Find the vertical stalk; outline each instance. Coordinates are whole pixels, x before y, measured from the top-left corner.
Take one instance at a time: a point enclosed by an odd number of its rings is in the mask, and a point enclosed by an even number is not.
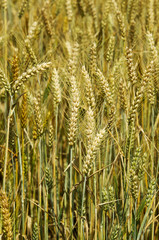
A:
[[[73,224],[73,212],[72,214],[73,209],[72,196],[72,192],[70,192],[70,225],[71,238],[72,240],[72,236]],[[71,145],[70,150],[70,191],[71,191],[73,185],[72,182],[72,167],[73,153],[73,148]]]
[[[98,182],[99,182],[98,186],[99,194],[99,199],[101,203],[102,201],[102,191],[103,183],[102,179],[103,181],[102,175],[99,175]],[[103,222],[101,221],[99,233],[99,237],[101,240],[102,237],[101,232],[102,234],[103,228]],[[101,169],[102,165],[102,160],[101,155],[99,150],[99,155],[98,159],[99,163],[99,169]],[[100,216],[102,220],[102,212],[100,208]]]
[[[102,239],[105,240],[106,239],[105,230],[105,211],[101,211],[103,212],[102,217],[102,221],[103,227],[102,231],[103,229],[102,234]]]
[[[2,225],[2,209],[0,207],[0,236],[4,235],[3,234]]]
[[[105,232],[106,238],[104,239],[108,240],[108,219],[107,212],[105,218],[106,216],[106,228]]]
[[[90,211],[91,220],[90,225],[90,232],[92,233],[94,230],[94,218],[95,206],[93,200],[91,200],[90,207],[91,208]],[[89,180],[90,188],[93,189],[94,185],[94,184],[93,180],[95,179],[91,178]]]
[[[5,38],[4,45],[4,57],[5,63],[4,61],[5,69],[5,73],[7,77],[7,53],[8,55],[7,48],[7,0],[3,0],[3,3],[4,7],[3,5],[4,13],[4,40]]]
[[[136,233],[137,235],[136,229],[137,231],[136,226],[136,210],[137,200],[135,200],[134,214],[134,228],[133,239],[136,239]]]
[[[154,174],[154,146],[155,142],[154,139],[155,135],[154,128],[154,106],[152,106],[152,112],[151,117],[152,115],[151,122],[152,127],[151,132],[152,139],[151,146],[151,173],[153,177]]]
[[[151,132],[152,130],[151,134],[152,136],[151,149],[151,176],[154,176],[154,150],[155,138],[154,140],[155,134],[154,119],[154,106],[152,106],[152,117],[151,122],[152,120],[151,125],[152,127]],[[152,215],[153,220],[152,223],[152,240],[154,240],[154,228],[155,228],[154,224],[155,220],[154,222],[155,212],[155,197],[154,200],[152,207],[153,212]]]
[[[79,168],[82,173],[82,158],[81,145],[81,138],[79,141]],[[80,215],[79,217],[78,215],[78,233],[80,233],[81,225]],[[80,173],[79,180],[80,182],[82,179],[82,177]]]
[[[38,199],[39,203],[38,214],[38,226],[40,226],[41,211],[41,192],[42,188],[41,183],[41,176],[42,162],[42,158],[41,143],[41,138],[40,136],[39,143],[39,152],[40,156],[38,170],[38,183],[39,187],[38,185],[39,192]]]
[[[57,162],[57,156],[58,158],[57,153],[57,149],[58,145],[57,140],[58,132],[57,134],[58,126],[58,104],[56,107],[55,123],[55,167],[56,183],[56,191],[57,207],[57,216],[59,216],[59,197],[58,182],[58,174],[57,167],[58,169]]]
[[[22,164],[23,174],[23,178],[25,182],[24,173],[24,160],[25,162],[24,157],[24,129],[22,129]],[[25,192],[25,184],[23,181],[23,188]]]
[[[56,202],[55,200],[53,201],[57,203],[54,204],[55,215],[56,213],[58,218],[59,216],[59,196],[58,183],[58,179],[57,162],[57,149],[58,145],[57,140],[58,132],[57,134],[58,128],[58,105],[56,105],[55,114],[55,136],[54,140],[55,144],[54,148],[55,152],[53,159],[53,173],[56,187],[54,189],[54,199],[56,199]],[[59,239],[59,236],[57,232],[57,239]],[[59,222],[58,220],[58,224],[59,226]]]
[[[18,130],[16,118],[15,110],[13,110],[15,123],[17,138],[18,143],[19,159],[20,172],[21,178],[21,198],[22,212],[21,210],[22,214],[22,236],[23,236],[22,238],[24,239],[25,232],[25,228],[24,215],[25,217],[24,212],[24,186],[23,188],[24,184],[23,172],[22,163],[21,151],[20,140]],[[12,98],[11,97],[11,102],[13,102]]]
[[[44,227],[44,236],[45,240],[48,240],[48,187],[45,188],[44,183],[43,185],[43,191],[44,205],[45,212],[44,215],[44,224],[45,222]]]
[[[95,203],[95,226],[94,224],[95,230],[95,240],[97,240],[97,229],[98,231],[97,224],[98,224],[97,219],[97,195],[96,182],[96,178],[97,174],[96,174],[93,176],[94,180],[94,192],[95,200],[94,205]],[[94,173],[96,170],[96,160],[94,163]]]
[[[56,239],[60,238],[59,237],[59,229],[58,231],[59,227],[60,226],[57,226],[55,213],[54,210],[53,200],[54,201],[52,190],[50,193],[50,197],[52,209],[52,214],[54,218],[53,224],[54,222],[55,224],[55,230],[57,231],[57,235]]]
[[[102,30],[102,48],[101,61],[101,67],[102,71],[106,70],[104,68],[104,48],[105,44],[104,46],[105,37],[105,33],[103,27]]]
[[[67,181],[68,177],[67,176],[67,172],[65,173],[64,188],[64,234],[66,235],[67,221]],[[63,166],[66,168],[66,165]]]
[[[86,181],[86,176],[84,177],[83,190],[82,199],[81,214],[81,235],[80,233],[81,240],[85,239],[84,234],[84,226],[83,211],[84,203],[85,195]]]
[[[4,67],[6,78],[7,76],[7,0],[3,0],[2,3],[3,9],[3,13],[4,15],[3,14],[4,30]],[[7,123],[8,114],[8,94],[6,91],[5,98],[5,119]],[[8,125],[4,127],[6,127],[7,134],[9,134],[9,130]],[[8,151],[8,143],[6,142],[6,147],[6,151]],[[7,163],[7,158],[6,160],[7,155],[5,152],[5,160]],[[6,137],[6,141],[9,140]],[[4,187],[3,185],[3,189],[4,191]],[[10,119],[8,120],[9,122],[10,120]],[[8,135],[7,137],[9,137]]]
[[[16,238],[16,224],[15,226],[16,222],[16,212],[15,197],[16,187],[15,183],[16,185],[16,180],[14,172],[15,172],[15,167],[13,157],[13,153],[12,155],[12,159],[13,173],[13,186],[14,184],[13,189],[13,200],[14,198],[13,207],[13,240],[17,239]]]
[[[46,183],[45,185],[43,181],[43,191],[44,207],[45,210],[44,215],[44,239],[48,240],[48,196],[50,192],[51,189],[48,189],[48,187]],[[42,150],[43,150],[43,157],[45,164],[46,167],[47,163],[47,154],[46,143],[45,145],[46,139],[44,134],[43,141],[43,146],[44,146]]]
[[[8,118],[7,127],[6,132],[7,130],[6,135],[6,141],[5,154],[4,167],[3,182],[3,191],[5,191],[5,187],[6,177],[7,165],[8,155],[8,151],[9,137],[10,122],[11,109],[11,105],[10,108]]]

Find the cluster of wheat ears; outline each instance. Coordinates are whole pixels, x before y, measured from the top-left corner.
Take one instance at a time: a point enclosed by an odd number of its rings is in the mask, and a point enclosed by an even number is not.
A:
[[[13,240],[21,239],[44,240],[52,239],[111,240],[159,240],[159,196],[158,192],[159,148],[159,9],[159,0],[15,0],[0,0],[0,7],[0,239]]]

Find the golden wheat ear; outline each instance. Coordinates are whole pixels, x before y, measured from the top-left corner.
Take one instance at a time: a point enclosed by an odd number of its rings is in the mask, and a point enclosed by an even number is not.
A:
[[[9,82],[4,72],[0,69],[0,88],[1,90],[4,86],[4,88],[7,92],[11,93],[11,87]]]
[[[93,167],[93,166],[95,159],[95,158],[97,151],[99,148],[105,135],[105,128],[103,129],[101,129],[92,140],[90,144],[87,147],[87,153],[84,161],[83,168],[83,173],[85,176],[89,176],[90,173]]]
[[[70,118],[69,123],[70,121],[69,128],[69,135],[68,133],[69,144],[71,147],[74,143],[76,138],[77,128],[78,116],[79,102],[80,104],[79,99],[79,92],[77,87],[77,83],[75,78],[73,75],[70,80],[71,84],[71,103],[70,114]]]
[[[26,9],[29,2],[29,0],[23,0],[23,1],[20,8],[18,15],[19,18],[23,18],[22,17]]]
[[[94,94],[91,80],[89,75],[84,66],[82,68],[82,74],[84,82],[86,92],[85,95],[88,106],[90,106],[92,109],[95,114],[96,103],[95,102],[95,98]]]
[[[4,236],[5,236],[7,240],[12,240],[13,235],[12,228],[12,223],[10,215],[9,205],[8,198],[5,192],[1,190],[0,191],[0,204],[2,215],[2,223]]]

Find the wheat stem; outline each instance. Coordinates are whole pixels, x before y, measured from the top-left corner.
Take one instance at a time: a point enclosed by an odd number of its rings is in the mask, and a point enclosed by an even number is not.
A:
[[[81,212],[81,230],[80,234],[81,240],[85,239],[84,236],[84,220],[83,215],[84,201],[85,197],[86,183],[86,177],[84,177],[83,188],[82,197]]]
[[[72,168],[73,154],[73,148],[74,147],[70,146],[70,192],[71,190],[70,195],[70,225],[71,239],[72,239],[73,222],[73,205],[72,190],[71,192],[73,184],[72,181],[73,176],[72,173],[73,169]]]
[[[22,236],[26,235],[25,234],[25,219],[24,204],[24,183],[23,172],[22,161],[21,148],[19,134],[18,130],[16,116],[14,108],[13,110],[14,118],[16,130],[18,144],[19,158],[20,173],[21,179],[21,198],[22,214]],[[13,102],[12,98],[11,97],[11,102]]]

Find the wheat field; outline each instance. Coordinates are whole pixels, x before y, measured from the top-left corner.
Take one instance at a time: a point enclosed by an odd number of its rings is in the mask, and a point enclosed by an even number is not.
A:
[[[159,54],[159,0],[21,0],[0,0],[0,7],[0,239],[5,240],[47,240],[51,239],[82,240],[159,240],[159,235],[159,173]]]

